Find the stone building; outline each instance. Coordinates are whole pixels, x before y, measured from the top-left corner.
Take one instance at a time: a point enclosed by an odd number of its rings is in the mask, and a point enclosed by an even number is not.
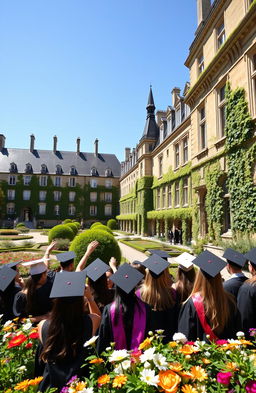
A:
[[[126,147],[125,161],[121,163],[120,188],[121,192],[119,221],[122,229],[141,234],[155,235],[167,238],[170,229],[182,229],[184,242],[208,236],[216,240],[221,237],[229,237],[235,232],[256,232],[256,216],[255,212],[256,200],[256,146],[255,139],[256,99],[256,0],[197,0],[198,26],[185,63],[190,72],[190,80],[186,85],[182,96],[178,87],[172,90],[172,105],[165,110],[154,113],[155,108],[151,89],[148,102],[146,126],[138,145],[132,151]]]
[[[57,145],[57,136],[53,137],[53,147],[52,151],[36,149],[34,135],[30,135],[30,145],[28,149],[9,148],[5,146],[5,136],[1,133],[0,138],[0,187],[3,193],[3,200],[1,214],[2,226],[11,226],[18,222],[26,222],[27,226],[34,227],[38,226],[45,227],[50,227],[59,223],[65,218],[77,219],[83,222],[85,226],[96,220],[105,221],[119,213],[119,191],[120,163],[114,154],[104,154],[99,152],[99,143],[96,138],[94,153],[80,152],[80,137],[76,142],[76,151],[59,151]]]

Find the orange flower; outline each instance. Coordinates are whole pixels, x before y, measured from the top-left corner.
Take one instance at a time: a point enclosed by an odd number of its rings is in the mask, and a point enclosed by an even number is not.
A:
[[[25,380],[17,384],[14,388],[14,390],[22,390],[20,391],[24,390],[23,391],[27,390],[27,389],[29,386],[29,380],[27,380],[29,379]]]
[[[142,350],[146,348],[149,348],[151,345],[152,338],[147,338],[139,345],[139,349]]]
[[[113,387],[116,387],[121,388],[123,384],[124,385],[127,381],[127,376],[126,376],[122,374],[117,376],[116,376],[113,381]]]
[[[190,345],[185,345],[179,349],[179,352],[183,353],[185,355],[189,355],[195,352],[196,352],[192,346]]]
[[[6,332],[7,331],[11,330],[14,326],[14,324],[12,323],[9,325],[8,325],[2,329],[2,330]]]
[[[200,381],[202,381],[208,378],[208,376],[204,369],[202,367],[198,366],[193,366],[190,371],[193,379]]]
[[[22,332],[21,334],[17,334],[19,335],[13,337],[9,342],[7,347],[10,348],[21,345],[23,342],[27,340],[27,338]]]
[[[169,364],[169,366],[172,371],[177,372],[181,371],[183,367],[182,367],[181,363],[177,362],[173,362]]]
[[[212,362],[210,360],[206,358],[202,358],[202,362],[205,364],[209,364]]]
[[[29,381],[28,385],[31,386],[35,386],[39,384],[43,379],[43,377],[37,377]]]
[[[160,371],[159,376],[159,381],[158,385],[162,388],[165,393],[176,393],[178,390],[178,386],[181,381],[181,380],[180,376],[171,370],[168,370],[164,371]]]
[[[86,388],[86,383],[84,382],[78,382],[75,387],[75,391],[79,392]]]
[[[232,362],[227,362],[225,366],[226,366],[227,370],[234,371],[239,370],[239,368],[238,368],[236,363]]]
[[[171,341],[171,343],[170,341],[168,345],[172,348],[177,347],[178,346],[177,342],[173,341]]]
[[[240,343],[243,345],[253,345],[253,343],[247,340],[240,340]]]
[[[182,392],[185,393],[198,393],[198,392],[192,385],[186,384],[182,387]]]
[[[99,364],[104,362],[104,360],[100,358],[94,358],[96,359],[92,359],[89,363],[94,364]]]
[[[179,373],[179,374],[182,378],[187,379],[191,379],[192,378],[192,374],[190,372],[184,371],[182,372]]]
[[[103,385],[108,383],[110,382],[110,378],[109,375],[105,374],[101,376],[100,376],[97,381],[99,385]]]

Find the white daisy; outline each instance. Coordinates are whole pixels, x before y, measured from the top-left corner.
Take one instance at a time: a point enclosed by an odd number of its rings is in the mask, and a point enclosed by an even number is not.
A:
[[[153,357],[153,361],[156,367],[160,370],[166,370],[168,368],[168,364],[166,360],[166,356],[165,358],[162,354],[159,353],[155,353]]]
[[[98,338],[100,336],[93,336],[93,337],[84,343],[84,347],[86,347],[94,344]]]
[[[245,332],[239,331],[236,333],[236,336],[239,338],[241,338],[245,336],[244,333]]]
[[[128,357],[129,357],[129,352],[128,354],[127,350],[116,350],[110,355],[109,360],[111,362],[113,362],[120,361]]]
[[[140,359],[142,363],[146,362],[147,361],[153,360],[154,353],[155,351],[155,347],[154,347],[147,349],[141,356],[140,354]]]
[[[22,326],[22,329],[25,331],[30,330],[31,326],[32,328],[32,324],[30,321],[28,322]]]
[[[180,332],[176,333],[173,336],[173,341],[179,342],[183,344],[187,342],[188,341],[186,337],[183,333],[178,333]]]
[[[8,322],[7,320],[3,326],[4,328],[7,327],[13,323],[11,320],[8,320]]]
[[[157,387],[158,381],[159,383],[159,379],[158,375],[155,375],[155,371],[154,370],[144,369],[141,373],[140,371],[141,380],[147,384],[153,386]]]

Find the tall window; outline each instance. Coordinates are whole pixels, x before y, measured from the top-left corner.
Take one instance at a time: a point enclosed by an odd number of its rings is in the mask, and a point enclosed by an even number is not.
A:
[[[42,186],[47,186],[47,176],[40,176],[39,181],[39,185]]]
[[[39,194],[39,200],[41,201],[45,201],[46,197],[46,191],[40,191]]]
[[[198,58],[198,74],[200,75],[204,70],[204,57],[202,53]]]
[[[55,205],[54,207],[55,215],[58,216],[60,215],[60,206],[59,205]]]
[[[111,216],[112,214],[112,205],[105,205],[104,212],[105,212],[105,216]]]
[[[219,122],[219,137],[223,137],[224,135],[226,119],[226,111],[225,104],[226,106],[225,93],[225,85],[221,87],[218,92],[218,104]]]
[[[11,214],[10,215],[15,213],[15,204],[13,203],[8,203],[6,207],[7,207],[7,214]]]
[[[90,208],[90,216],[96,216],[97,214],[97,206],[93,205],[91,205]]]
[[[57,176],[56,176],[54,180],[54,184],[56,187],[60,187],[61,185],[61,177]]]
[[[157,208],[160,208],[161,207],[160,202],[160,189],[157,189]]]
[[[74,216],[76,211],[76,210],[75,206],[71,204],[70,206],[69,204],[68,211],[68,212],[70,216]]]
[[[71,175],[75,176],[77,173],[76,169],[73,165],[70,169],[70,175]]]
[[[15,198],[15,190],[10,189],[10,190],[7,191],[7,196],[8,200],[14,200]]]
[[[76,193],[74,192],[69,192],[69,201],[72,202],[75,200]]]
[[[179,186],[179,182],[178,180],[175,184],[175,206],[179,206],[180,202],[180,193]]]
[[[187,205],[188,203],[188,179],[186,176],[183,180],[183,205]]]
[[[90,183],[91,188],[97,188],[97,180],[93,179],[92,180],[91,178]]]
[[[205,111],[205,107],[202,107],[199,112],[199,126],[200,132],[199,130],[200,135],[199,136],[200,140],[199,141],[201,150],[205,149],[206,147],[206,120]]]
[[[166,189],[165,185],[162,189],[162,206],[163,208],[166,207]]]
[[[188,137],[185,137],[183,140],[183,163],[186,163],[188,160]]]
[[[23,184],[26,185],[30,185],[31,180],[31,176],[29,176],[25,175],[23,178]]]
[[[75,177],[71,177],[70,179],[69,177],[69,187],[75,187],[76,183],[76,181]]]
[[[62,174],[62,167],[59,165],[57,165],[56,168],[56,174]]]
[[[108,180],[110,179],[106,180],[105,181],[105,187],[108,188],[112,188],[112,180]]]
[[[254,105],[253,111],[254,109],[254,115],[256,115],[256,52],[251,58],[251,71],[252,89],[252,97]]]
[[[112,202],[112,193],[111,192],[107,192],[106,194],[105,192],[105,199],[104,197],[105,201],[106,202]]]
[[[23,193],[23,200],[30,200],[31,192],[30,190],[24,190]]]
[[[217,38],[217,49],[219,49],[225,41],[226,37],[225,39],[225,28],[224,21],[222,21],[218,26],[216,30]]]
[[[175,146],[175,168],[178,168],[180,163],[180,155],[179,150],[179,146],[178,142]]]
[[[168,207],[171,207],[172,205],[172,188],[170,184],[168,187]]]
[[[97,200],[97,192],[90,192],[90,201],[92,202],[96,202]]]
[[[9,176],[8,184],[11,185],[16,185],[16,176],[12,175]]]
[[[60,201],[61,197],[61,191],[54,191],[54,201]]]
[[[162,168],[163,164],[163,158],[161,155],[159,158],[159,177],[161,177],[163,172],[163,166]]]
[[[10,166],[9,172],[10,171],[12,173],[16,173],[17,171],[17,165],[15,163],[11,163]]]
[[[43,204],[39,204],[39,215],[45,215],[46,211],[46,205],[44,202]]]

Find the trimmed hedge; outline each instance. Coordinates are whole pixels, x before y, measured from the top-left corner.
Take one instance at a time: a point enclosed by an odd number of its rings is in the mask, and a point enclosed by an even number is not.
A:
[[[113,235],[113,233],[110,228],[109,229],[106,225],[100,224],[102,225],[98,225],[93,228],[90,228],[94,230],[95,229],[103,230],[109,233],[109,234]]]
[[[72,242],[70,246],[70,251],[74,251],[76,254],[75,263],[77,264],[83,256],[85,254],[88,244],[96,239],[100,244],[98,246],[88,259],[87,264],[89,264],[97,258],[101,258],[100,259],[108,264],[111,257],[115,257],[118,263],[120,262],[121,258],[121,252],[118,244],[114,237],[110,234],[103,230],[97,229],[91,229],[78,235]]]
[[[107,222],[107,227],[111,229],[111,230],[116,229],[117,229],[117,221],[114,219],[109,219]]]
[[[19,240],[24,240],[33,239],[33,236],[31,235],[16,235],[18,236],[14,235],[15,236],[10,235],[6,236],[1,236],[0,234],[0,240],[7,240],[5,241],[14,240],[12,241]]]
[[[75,235],[73,231],[69,226],[60,224],[62,225],[57,225],[52,228],[49,232],[48,235],[48,239],[50,243],[53,239],[69,239],[70,241],[74,239]]]
[[[75,224],[78,230],[81,228],[81,224],[77,221],[74,221],[73,224]]]
[[[92,229],[99,225],[104,225],[100,222],[95,222],[91,225],[90,229]]]
[[[63,224],[66,225],[64,224],[72,223],[72,219],[66,219],[61,223]]]
[[[22,222],[21,222],[17,224],[16,227],[16,228],[23,227],[26,225]]]
[[[19,231],[12,229],[0,229],[0,235],[8,236],[11,235],[18,235],[19,233]]]
[[[76,225],[74,225],[76,224],[72,222],[70,223],[64,224],[67,226],[71,228],[74,233],[75,237],[77,235],[78,231],[78,229]]]

